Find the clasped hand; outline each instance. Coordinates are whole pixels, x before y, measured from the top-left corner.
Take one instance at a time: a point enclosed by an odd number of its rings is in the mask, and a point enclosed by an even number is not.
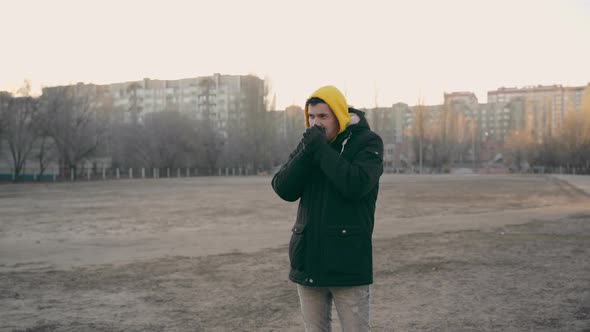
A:
[[[315,152],[320,145],[327,143],[327,138],[325,132],[325,128],[315,125],[309,127],[303,134],[302,141],[304,145],[304,149],[308,152],[311,153]]]

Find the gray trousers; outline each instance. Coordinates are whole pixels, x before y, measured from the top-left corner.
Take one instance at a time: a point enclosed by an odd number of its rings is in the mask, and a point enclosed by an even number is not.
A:
[[[332,301],[334,302],[341,326],[343,332],[356,331],[363,332],[370,331],[370,285],[347,287],[308,287],[297,284],[297,286],[305,328],[306,332],[325,331],[331,331],[331,325]]]

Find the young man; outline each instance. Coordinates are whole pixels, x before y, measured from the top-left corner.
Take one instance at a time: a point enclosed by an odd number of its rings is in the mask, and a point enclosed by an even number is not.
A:
[[[273,190],[283,199],[291,202],[299,199],[299,207],[289,246],[289,255],[291,268],[289,277],[297,286],[306,331],[329,331],[331,324],[331,307],[333,299],[344,331],[370,331],[369,316],[370,285],[373,281],[372,268],[372,235],[379,180],[383,170],[383,144],[381,138],[369,128],[363,112],[348,107],[345,97],[336,87],[325,86],[312,93],[305,106],[305,119],[307,128],[298,146],[291,154],[288,161],[275,175],[272,181]]]

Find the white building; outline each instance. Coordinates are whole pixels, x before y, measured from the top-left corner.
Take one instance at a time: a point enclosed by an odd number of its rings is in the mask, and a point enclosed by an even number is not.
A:
[[[224,132],[231,117],[245,111],[264,110],[264,98],[265,94],[264,81],[256,76],[227,75],[215,74],[211,76],[174,80],[156,80],[146,79],[139,81],[109,84],[108,86],[112,96],[114,109],[124,114],[123,121],[128,122],[141,121],[145,115],[154,112],[173,110],[188,114],[197,119],[211,122],[219,131]]]

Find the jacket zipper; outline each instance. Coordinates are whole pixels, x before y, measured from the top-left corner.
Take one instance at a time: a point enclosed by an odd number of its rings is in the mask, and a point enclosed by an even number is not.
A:
[[[352,134],[352,132],[349,132],[348,136],[343,140],[341,147],[340,155],[342,155],[342,154],[344,150],[345,146],[350,138]]]

